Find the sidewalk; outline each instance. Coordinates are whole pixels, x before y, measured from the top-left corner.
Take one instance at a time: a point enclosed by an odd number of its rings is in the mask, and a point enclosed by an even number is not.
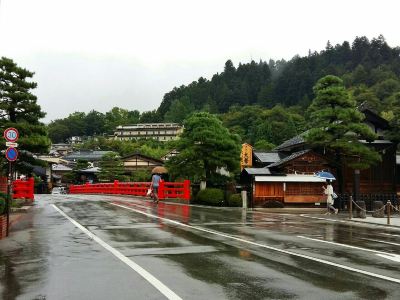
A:
[[[389,227],[396,227],[400,228],[400,217],[398,213],[397,213],[390,218],[390,225],[387,225],[387,217],[381,218],[376,218],[371,216],[367,216],[365,219],[359,218],[355,218],[349,219],[349,217],[348,213],[344,212],[343,213],[339,213],[338,215],[333,214],[329,215],[321,215],[320,218],[322,218],[332,220],[339,220],[343,222],[354,222],[359,223],[370,224],[381,225]]]

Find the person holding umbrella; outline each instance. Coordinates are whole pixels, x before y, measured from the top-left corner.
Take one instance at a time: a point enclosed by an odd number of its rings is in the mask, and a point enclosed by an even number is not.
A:
[[[157,203],[157,205],[159,201],[158,194],[159,183],[161,179],[161,177],[158,173],[154,173],[152,176],[152,180],[151,183],[150,188],[154,197],[153,202]]]
[[[330,212],[330,210],[333,210],[336,215],[338,213],[338,209],[337,209],[333,206],[334,202],[334,193],[333,188],[331,184],[331,180],[327,180],[327,187],[323,186],[324,194],[327,195],[327,201],[328,215]]]

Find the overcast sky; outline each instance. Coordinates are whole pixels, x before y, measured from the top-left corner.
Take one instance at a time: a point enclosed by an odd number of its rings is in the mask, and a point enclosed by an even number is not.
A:
[[[20,65],[36,73],[33,80],[39,83],[35,93],[38,97],[38,102],[47,113],[45,122],[64,117],[75,111],[88,112],[93,109],[104,113],[115,106],[142,111],[156,109],[161,102],[163,95],[174,87],[192,82],[201,76],[209,78],[215,73],[222,71],[226,60],[231,58],[235,65],[253,60],[289,59],[297,54],[306,55],[309,49],[318,51],[324,48],[328,39],[333,44],[351,41],[357,36],[365,35],[370,39],[383,33],[390,46],[400,46],[399,21],[400,1],[383,0],[377,1],[338,0],[334,1],[312,0],[244,0],[240,1],[230,0],[141,0],[0,0],[0,55],[12,58]]]

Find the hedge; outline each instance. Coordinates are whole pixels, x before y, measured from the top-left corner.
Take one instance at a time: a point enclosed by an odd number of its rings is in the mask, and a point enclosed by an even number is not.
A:
[[[242,201],[241,194],[231,194],[228,200],[228,205],[232,207],[242,207]]]
[[[206,189],[199,191],[196,197],[196,202],[203,204],[215,206],[222,206],[224,203],[224,191],[219,189],[213,188],[206,188]]]

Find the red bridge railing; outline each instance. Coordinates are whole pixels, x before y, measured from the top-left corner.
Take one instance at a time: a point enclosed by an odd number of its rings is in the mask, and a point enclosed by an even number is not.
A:
[[[13,181],[13,199],[23,199],[21,198],[34,200],[34,180],[32,177],[26,180],[17,180]]]
[[[105,183],[91,184],[87,183],[82,185],[70,185],[69,190],[69,194],[118,194],[123,195],[146,196],[147,192],[150,187],[151,182],[120,182],[115,179],[114,183]],[[168,198],[178,198],[188,200],[190,200],[190,180],[186,180],[183,182],[168,182],[160,181],[158,192],[158,196],[160,200]]]

